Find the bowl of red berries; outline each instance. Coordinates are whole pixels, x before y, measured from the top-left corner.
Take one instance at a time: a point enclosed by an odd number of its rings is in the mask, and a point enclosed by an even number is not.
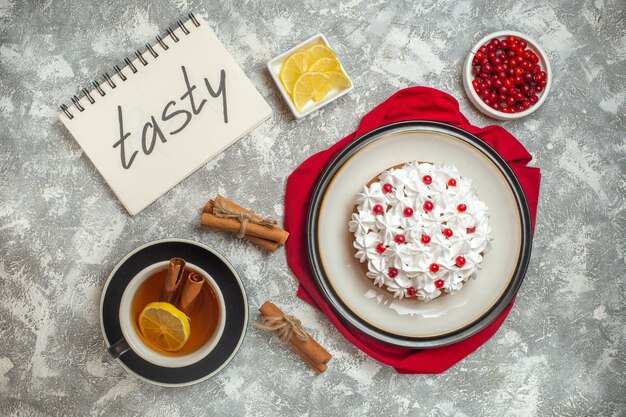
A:
[[[535,41],[522,33],[510,31],[499,31],[484,37],[471,50],[465,63],[463,80],[465,90],[470,100],[482,113],[500,120],[509,120],[522,118],[532,113],[540,107],[545,100],[551,87],[552,74],[550,64],[545,53]]]

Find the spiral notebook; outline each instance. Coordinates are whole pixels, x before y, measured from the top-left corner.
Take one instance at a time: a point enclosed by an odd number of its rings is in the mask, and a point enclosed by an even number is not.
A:
[[[82,89],[81,97],[75,95],[70,106],[62,105],[60,118],[130,214],[135,215],[235,141],[257,126],[271,115],[271,109],[207,24],[199,17],[189,14],[189,20],[177,22],[175,29],[169,28],[142,52],[136,51],[133,59],[127,58],[124,66],[115,66],[111,75],[105,72],[102,83],[94,81],[90,89]]]

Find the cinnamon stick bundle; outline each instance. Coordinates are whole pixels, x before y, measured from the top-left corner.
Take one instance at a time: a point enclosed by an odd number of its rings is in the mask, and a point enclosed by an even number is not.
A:
[[[201,221],[202,225],[228,232],[236,233],[250,241],[268,250],[273,251],[280,246],[284,245],[289,235],[289,233],[275,225],[276,224],[248,210],[219,195],[215,199],[207,202],[203,210]]]
[[[255,326],[260,329],[277,331],[280,335],[289,337],[286,341],[291,349],[302,358],[305,363],[318,374],[327,370],[327,364],[333,356],[327,351],[304,330],[299,325],[299,320],[294,324],[294,317],[286,315],[281,309],[269,301],[267,301],[260,307],[261,319],[260,323],[256,323]],[[286,328],[284,327],[294,326],[297,328]]]

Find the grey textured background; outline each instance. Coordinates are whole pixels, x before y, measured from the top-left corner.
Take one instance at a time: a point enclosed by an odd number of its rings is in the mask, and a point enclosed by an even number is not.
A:
[[[188,0],[120,1],[0,1],[0,414],[5,415],[280,415],[424,415],[467,416],[626,415],[625,317],[626,51],[626,4],[621,0],[523,2],[518,0],[448,2],[441,0],[395,2],[337,1],[219,2]],[[460,72],[467,50],[484,34],[507,27],[536,37],[549,54],[555,74],[552,92],[542,108],[526,120],[503,123],[531,152],[544,172],[532,262],[516,306],[501,330],[473,355],[442,375],[403,376],[370,359],[344,340],[325,318],[294,296],[296,283],[287,267],[283,250],[269,256],[227,235],[199,229],[198,212],[207,198],[218,192],[266,214],[282,217],[285,178],[308,156],[327,147],[354,129],[359,117],[399,88],[421,83],[453,93],[472,122],[480,126],[493,123],[472,108],[462,90]],[[58,118],[58,105],[140,45],[149,41],[189,10],[204,16],[274,110],[272,119],[213,160],[135,218],[129,218]],[[251,327],[241,350],[229,367],[215,378],[192,387],[172,389],[151,386],[132,377],[106,355],[98,323],[98,303],[102,285],[111,268],[129,251],[144,242],[165,237],[185,237],[212,245],[229,258],[243,277],[253,310],[268,298],[299,317],[334,357],[328,372],[315,378],[294,355]],[[328,37],[355,83],[354,92],[301,121],[293,120],[264,67],[269,59],[319,31]]]

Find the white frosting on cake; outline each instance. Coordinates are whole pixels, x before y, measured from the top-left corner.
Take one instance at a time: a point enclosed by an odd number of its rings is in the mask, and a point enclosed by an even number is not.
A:
[[[380,287],[385,286],[397,298],[415,298],[426,302],[438,297],[444,292],[451,293],[459,291],[468,279],[475,278],[485,253],[489,250],[491,238],[488,209],[485,203],[479,200],[470,180],[461,177],[457,168],[451,165],[411,162],[398,169],[391,168],[378,176],[379,181],[365,187],[356,196],[355,202],[357,209],[349,222],[349,229],[354,235],[355,256],[361,262],[367,262],[367,277]]]

